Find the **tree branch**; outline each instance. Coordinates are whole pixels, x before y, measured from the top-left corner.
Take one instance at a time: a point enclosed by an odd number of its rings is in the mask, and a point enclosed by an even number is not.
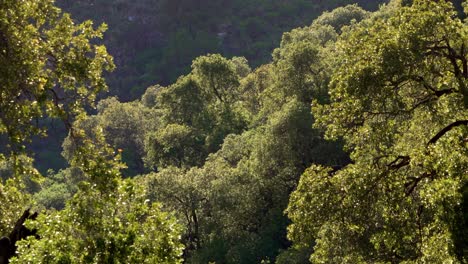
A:
[[[406,196],[409,196],[416,188],[420,181],[421,181],[426,178],[430,177],[432,178],[436,172],[432,171],[431,172],[427,172],[423,174],[419,177],[414,177],[412,181],[405,184],[406,190],[405,192]]]
[[[396,170],[404,166],[408,165],[410,161],[410,157],[408,156],[398,156],[395,160],[388,164],[388,168],[389,167],[392,169]]]
[[[447,126],[437,133],[427,144],[427,146],[428,146],[435,143],[443,136],[448,132],[455,127],[466,125],[468,125],[468,120],[460,120],[456,121]]]

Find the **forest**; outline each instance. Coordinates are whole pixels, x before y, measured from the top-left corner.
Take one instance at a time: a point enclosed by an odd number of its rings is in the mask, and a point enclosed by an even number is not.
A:
[[[402,263],[468,263],[468,1],[428,0],[350,1],[274,1],[108,0],[67,1],[41,0],[3,0],[0,7],[0,263],[174,263],[209,264]],[[58,145],[64,163],[55,158]]]
[[[109,96],[115,96],[122,102],[128,102],[140,98],[149,86],[157,84],[166,86],[176,81],[178,77],[189,73],[191,63],[196,57],[208,54],[220,54],[226,57],[241,56],[247,59],[250,67],[255,68],[270,61],[272,51],[279,45],[282,33],[298,27],[307,26],[324,11],[356,2],[366,10],[376,10],[380,4],[388,0],[329,0],[325,1],[295,0],[278,1],[246,0],[213,1],[209,0],[140,0],[136,1],[124,0],[72,0],[56,0],[57,6],[70,13],[75,21],[82,22],[90,19],[97,25],[104,23],[109,25],[102,42],[113,57],[115,69],[104,74],[109,91],[97,99],[102,99]],[[33,142],[30,147],[34,157],[34,165],[43,175],[50,169],[56,171],[68,167],[67,162],[61,155],[63,141],[67,134],[66,128],[59,122],[54,122],[48,132],[48,137]]]

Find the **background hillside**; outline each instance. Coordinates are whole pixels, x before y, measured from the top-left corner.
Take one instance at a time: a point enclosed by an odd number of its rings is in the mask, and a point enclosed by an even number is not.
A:
[[[114,58],[117,68],[107,79],[112,95],[117,95],[121,101],[133,100],[141,96],[148,86],[156,84],[166,85],[175,81],[179,75],[189,73],[191,61],[198,56],[210,53],[219,53],[226,57],[245,56],[252,68],[270,61],[272,50],[279,45],[282,33],[297,27],[308,26],[317,17],[325,11],[330,11],[337,7],[355,3],[367,10],[376,10],[380,4],[389,1],[381,0],[372,1],[366,0],[335,0],[331,1],[319,0],[222,0],[215,1],[207,0],[140,0],[136,1],[122,0],[82,0],[76,1],[58,0],[57,4],[79,21],[91,19],[97,24],[107,23],[109,27],[104,39],[104,43]]]

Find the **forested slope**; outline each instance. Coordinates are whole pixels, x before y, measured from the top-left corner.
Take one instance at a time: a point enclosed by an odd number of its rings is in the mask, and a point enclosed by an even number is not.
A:
[[[23,5],[19,8],[10,7],[18,13],[16,23],[0,22],[8,41],[27,29],[33,41],[7,42],[6,49],[19,46],[21,52],[8,52],[18,63],[10,67],[5,95],[10,99],[1,108],[7,110],[0,127],[9,151],[0,156],[2,183],[0,190],[0,233],[7,235],[23,210],[31,206],[41,212],[38,220],[28,226],[36,228],[39,236],[19,242],[17,263],[38,260],[55,263],[105,263],[121,261],[131,263],[264,263],[466,263],[468,259],[467,245],[468,119],[468,46],[467,23],[459,2],[422,0],[406,1],[394,0],[372,13],[353,4],[322,14],[309,25],[283,33],[279,47],[272,51],[271,61],[254,68],[245,57],[224,57],[220,53],[195,57],[188,72],[168,84],[153,84],[135,101],[123,101],[114,96],[98,101],[93,115],[84,111],[100,90],[105,89],[102,74],[113,68],[112,60],[103,47],[93,44],[104,29],[92,30],[88,24],[74,26],[66,16],[62,20],[50,2],[46,6]],[[41,177],[23,150],[28,137],[43,133],[32,120],[44,117],[63,119],[70,133],[63,143],[63,156],[71,165],[67,168]],[[31,67],[23,94],[16,95],[16,79],[24,73],[20,65],[35,65],[34,60],[53,67]],[[40,37],[35,38],[34,27],[16,27],[32,20],[49,21],[54,34],[49,34],[40,26],[36,29]],[[62,101],[62,93],[70,94],[76,101]],[[29,53],[34,42],[41,46]],[[26,112],[32,102],[39,106]],[[55,58],[62,58],[66,63],[56,63]],[[62,33],[65,27],[75,34]]]
[[[105,0],[77,1],[57,0],[57,4],[79,21],[91,19],[98,24],[106,22],[109,26],[104,42],[113,56],[117,67],[116,71],[107,76],[111,94],[124,101],[137,99],[148,86],[158,83],[164,85],[172,84],[180,75],[189,73],[191,61],[197,57],[209,53],[219,53],[226,57],[245,56],[253,68],[270,61],[272,50],[278,46],[282,33],[297,27],[308,25],[323,12],[348,4],[357,3],[366,10],[374,10],[386,0],[375,1],[357,0],[312,1],[306,0],[271,1],[253,0],[220,0],[214,1],[204,0],[200,1],[188,0],[141,0],[137,1],[121,0]]]

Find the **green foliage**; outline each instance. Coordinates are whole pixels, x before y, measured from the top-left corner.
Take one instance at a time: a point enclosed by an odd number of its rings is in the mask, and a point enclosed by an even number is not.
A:
[[[202,171],[197,168],[193,168],[189,170],[180,169],[175,167],[169,167],[157,173],[146,175],[139,180],[146,188],[146,192],[150,201],[164,201],[164,207],[168,210],[176,212],[179,222],[183,224],[185,228],[185,233],[181,239],[184,243],[186,252],[185,257],[188,257],[190,250],[196,250],[200,248],[202,243],[202,235],[207,232],[202,229],[206,227],[203,222],[203,217],[206,217],[206,211],[207,207],[206,192],[208,183],[205,178]]]
[[[3,235],[8,235],[12,231],[17,220],[21,215],[22,210],[26,207],[31,204],[31,197],[23,193],[23,186],[19,183],[12,180],[8,180],[7,182],[0,185],[0,201],[2,205],[2,209],[0,212],[0,233]]]
[[[310,102],[313,97],[318,98],[317,94],[322,93],[324,89],[322,82],[327,79],[321,74],[322,70],[319,61],[319,48],[315,45],[307,41],[302,42],[296,42],[292,45],[288,45],[288,47],[283,47],[278,64],[280,76],[280,81],[284,81],[283,82],[279,89],[284,89],[283,94],[285,96],[293,96],[305,102]]]
[[[199,155],[203,153],[201,141],[196,135],[190,127],[176,124],[171,124],[160,130],[155,133],[149,134],[147,140],[147,146],[148,150],[146,158],[148,165],[154,168],[162,168],[170,166],[176,166],[180,167],[187,166],[193,166],[202,163],[201,156]]]
[[[274,81],[274,77],[271,71],[273,67],[270,65],[263,65],[248,75],[240,81],[240,86],[239,88],[242,107],[246,116],[246,119],[252,123],[254,123],[253,118],[259,114],[259,112],[262,108],[262,95],[264,90],[271,86]]]
[[[100,127],[106,142],[122,153],[122,161],[128,166],[122,173],[126,176],[134,176],[145,171],[143,160],[144,152],[144,141],[147,133],[156,129],[159,125],[159,115],[156,110],[146,107],[139,102],[120,103],[116,98],[110,97],[99,102],[97,107],[98,113],[93,116],[86,116],[73,125],[85,133],[87,138],[95,139],[97,137],[96,132],[96,127]],[[75,139],[73,134],[69,134],[62,144],[63,149],[62,154],[69,162],[75,153],[77,146],[80,142]]]
[[[205,98],[209,101],[218,101],[221,103],[233,103],[236,99],[236,89],[239,84],[239,77],[237,74],[237,65],[217,54],[200,57],[194,60],[192,65],[193,73],[204,94]]]
[[[0,106],[2,110],[2,117],[0,121],[0,134],[7,134],[13,148],[33,135],[46,132],[32,124],[32,120],[46,116],[55,117],[68,121],[69,115],[73,115],[83,110],[83,106],[92,102],[97,93],[106,89],[106,85],[101,75],[103,71],[108,71],[113,69],[112,58],[108,55],[104,46],[91,44],[89,40],[102,37],[102,33],[106,28],[105,24],[95,30],[90,21],[75,26],[69,15],[63,14],[50,0],[39,2],[30,0],[21,2],[11,1],[4,2],[0,9],[0,36],[2,40],[0,48],[0,75],[2,87]]]
[[[226,138],[221,150],[214,154],[210,155],[201,172],[197,174],[203,184],[202,191],[206,200],[200,208],[198,217],[202,232],[201,239],[201,248],[193,253],[193,263],[203,263],[209,261],[232,263],[246,263],[259,262],[265,258],[274,259],[278,248],[284,248],[287,244],[284,233],[287,222],[282,213],[286,205],[288,196],[302,170],[303,164],[308,164],[310,157],[307,152],[311,147],[310,143],[311,123],[301,122],[311,118],[308,108],[294,101],[283,107],[266,125],[239,135],[231,135]],[[222,254],[212,254],[215,248],[223,250]]]
[[[0,235],[7,235],[12,229],[20,213],[33,204],[31,192],[37,191],[33,183],[41,178],[32,165],[32,159],[17,154],[31,137],[46,132],[46,128],[39,127],[31,121],[45,117],[61,118],[65,123],[71,134],[64,146],[64,153],[73,169],[62,171],[43,182],[43,189],[33,197],[47,207],[65,208],[60,211],[41,211],[38,220],[27,224],[30,228],[38,230],[38,238],[32,236],[17,243],[17,255],[11,263],[181,263],[182,246],[179,241],[179,227],[171,215],[160,210],[160,205],[148,203],[142,190],[130,180],[121,180],[121,155],[115,153],[106,143],[100,117],[87,118],[84,113],[85,106],[92,106],[97,93],[107,88],[101,73],[113,69],[112,59],[107,53],[105,47],[90,43],[92,39],[101,37],[106,26],[94,30],[90,21],[75,26],[68,14],[62,14],[52,1],[28,1],[5,1],[0,6],[0,79],[2,84],[0,106],[2,113],[0,120],[0,135],[10,142],[10,156],[0,155],[1,176],[0,189]],[[116,144],[123,144],[125,135],[122,130],[135,128],[128,119],[144,122],[140,115],[110,99],[104,103],[103,118],[117,123],[112,125],[102,122]],[[143,137],[134,136],[135,142]],[[73,195],[72,200],[63,201]]]
[[[55,173],[49,170],[49,175],[47,175],[46,179],[42,182],[40,191],[34,194],[34,200],[37,201],[38,205],[44,206],[46,208],[53,208],[59,210],[64,209],[66,202],[78,191],[77,184],[84,179],[81,170],[77,168],[68,168]]]
[[[300,264],[309,263],[309,258],[312,251],[312,247],[308,247],[310,248],[291,248],[287,250],[280,253],[277,257],[275,263],[278,264]]]
[[[2,206],[0,209],[0,235],[7,235],[12,231],[17,220],[24,211],[25,208],[33,204],[31,194],[37,191],[41,180],[41,176],[36,169],[32,166],[32,159],[31,159],[24,155],[16,155],[6,159],[0,155],[0,168],[0,203]]]
[[[145,161],[148,166],[154,168],[171,166],[186,167],[202,165],[209,152],[215,152],[220,146],[225,136],[231,133],[236,133],[242,131],[246,125],[246,121],[239,103],[239,85],[240,75],[245,75],[249,73],[250,69],[245,59],[241,58],[235,58],[229,60],[218,55],[208,55],[197,58],[193,63],[190,75],[180,77],[177,82],[165,88],[161,88],[156,97],[157,103],[155,107],[161,116],[161,124],[155,132],[146,134],[145,147],[146,156]]]
[[[19,253],[19,258],[13,260],[12,263],[23,263],[27,262],[44,263],[172,263],[181,263],[182,246],[178,240],[179,228],[172,217],[166,213],[161,213],[159,204],[149,204],[145,199],[141,189],[129,180],[119,183],[116,191],[104,194],[89,184],[81,184],[79,192],[70,202],[65,210],[48,214],[42,214],[37,222],[29,223],[28,227],[38,229],[41,239],[37,240],[32,237],[20,242],[18,249]]]
[[[187,168],[176,163],[166,164],[179,166],[183,169],[173,167],[164,169],[164,164],[159,164],[158,173],[142,176],[142,180],[147,186],[150,200],[163,202],[167,209],[178,212],[178,217],[185,226],[184,242],[186,246],[187,261],[194,263],[206,263],[212,261],[227,263],[246,263],[259,262],[264,259],[274,259],[279,249],[287,247],[288,243],[285,237],[285,230],[288,223],[282,212],[286,206],[289,194],[294,188],[301,173],[313,160],[318,160],[320,155],[313,151],[324,146],[318,139],[319,133],[312,129],[312,118],[308,103],[304,93],[290,94],[295,87],[291,79],[281,73],[282,68],[271,65],[262,68],[248,75],[233,90],[238,91],[239,95],[235,110],[241,113],[250,112],[251,121],[258,120],[249,131],[238,134],[223,135],[224,142],[219,150],[211,154],[201,168]],[[207,117],[212,118],[211,111],[218,111],[218,116],[232,107],[213,95],[207,97],[202,91],[199,84],[188,76],[179,79],[178,83],[163,90],[159,94],[158,104],[165,106],[177,100],[179,108],[174,108],[174,115],[167,114],[167,119],[176,117],[188,110],[182,106],[194,107],[190,103],[195,104],[206,112]],[[174,138],[167,135],[180,135],[177,141],[152,149],[161,155],[179,145],[177,153],[191,152],[192,143],[178,144],[184,140],[189,140],[193,135],[176,133],[176,131],[189,131],[187,125],[191,125],[206,133],[213,133],[217,128],[199,126],[196,118],[200,111],[191,114],[182,114],[188,118],[176,118],[185,123],[185,129],[179,125],[170,124],[166,126],[170,134],[163,129],[157,131],[150,142],[155,143]],[[205,63],[217,63],[210,69],[219,71],[218,65],[230,65],[227,60],[219,58],[211,62],[211,56],[198,61]],[[212,72],[196,72],[208,81]],[[282,98],[279,104],[270,104],[271,97]],[[219,120],[232,122],[233,118],[222,119],[218,117],[210,122]],[[278,75],[285,76],[279,84],[275,83]],[[185,92],[190,92],[192,100],[185,99]],[[244,108],[249,104],[254,111]],[[192,157],[182,153],[179,157]],[[312,74],[304,70],[303,74]],[[313,60],[314,66],[319,63]],[[196,100],[204,104],[198,105]]]
[[[24,143],[34,135],[45,134],[45,129],[36,125],[33,121],[45,117],[60,118],[68,124],[76,114],[82,112],[85,105],[89,105],[94,99],[97,93],[107,88],[101,73],[113,69],[112,58],[108,55],[104,46],[92,44],[91,40],[102,37],[105,25],[95,29],[90,21],[75,26],[68,14],[64,14],[53,5],[53,1],[13,1],[5,1],[0,6],[0,73],[1,93],[0,108],[2,112],[0,119],[0,133],[7,141],[7,147],[1,151],[10,155],[8,156],[0,155],[0,162],[12,161],[10,180],[0,183],[2,206],[0,210],[2,224],[1,231],[2,235],[9,231],[19,215],[30,203],[30,198],[27,192],[24,179],[37,177],[38,173],[32,166],[32,161],[26,161],[17,154],[24,149]]]
[[[248,65],[246,61],[238,58],[233,58],[233,60],[229,60],[217,54],[199,57],[193,61],[192,68],[192,73],[201,91],[204,101],[206,111],[209,116],[211,125],[211,131],[208,131],[205,144],[209,153],[216,151],[222,143],[225,136],[231,133],[239,133],[247,126],[238,103],[240,97],[239,92],[240,78],[239,74],[245,74],[248,70]]]
[[[208,119],[203,103],[203,98],[201,94],[201,89],[191,76],[180,77],[177,82],[166,88],[161,89],[160,94],[159,92],[156,99],[158,102],[157,107],[161,109],[163,122],[168,124],[171,123],[184,124],[200,128],[210,124],[205,120]]]
[[[145,92],[142,96],[141,98],[141,102],[145,107],[152,108],[156,106],[157,104],[157,96],[159,92],[164,88],[156,84],[156,86],[152,86],[147,88]]]
[[[245,60],[237,58],[228,60],[218,55],[203,56],[195,60],[190,75],[181,78],[174,84],[158,92],[156,107],[161,109],[163,125],[147,139],[148,162],[169,160],[174,156],[178,162],[156,163],[159,173],[142,176],[141,180],[147,187],[149,200],[163,202],[167,209],[177,212],[179,221],[185,225],[184,243],[186,247],[185,255],[189,263],[258,263],[264,260],[274,260],[280,249],[285,249],[290,245],[285,236],[288,221],[284,214],[290,192],[295,188],[300,175],[313,161],[331,165],[341,165],[347,161],[346,155],[341,152],[340,144],[323,142],[320,131],[312,129],[313,118],[310,112],[310,102],[313,97],[326,102],[330,71],[331,57],[327,56],[328,48],[339,34],[330,26],[312,26],[285,34],[281,48],[276,50],[274,63],[263,66],[251,73]],[[282,254],[283,261],[292,255],[299,261],[311,254],[309,249],[289,249]],[[206,153],[208,159],[197,160],[196,167],[188,161],[180,162],[184,157],[191,160],[194,153]],[[205,151],[194,152],[194,135],[204,140],[198,143]],[[216,136],[220,149],[210,142]],[[162,158],[167,152],[170,156]]]
[[[315,25],[328,25],[332,26],[335,31],[341,32],[343,26],[347,26],[351,24],[351,23],[355,23],[359,22],[367,17],[370,14],[355,4],[354,5],[350,5],[342,7],[339,7],[330,12],[326,12],[319,16],[313,23]]]
[[[96,128],[93,132],[94,138],[87,137],[84,131],[76,129],[71,139],[76,145],[70,161],[71,165],[81,170],[84,180],[78,184],[78,192],[67,203],[64,210],[42,214],[37,221],[30,223],[30,227],[37,229],[40,239],[30,237],[26,240],[21,241],[18,248],[19,256],[12,263],[32,262],[45,263],[124,263],[132,262],[145,263],[179,263],[183,248],[179,241],[179,228],[170,214],[161,212],[160,205],[149,203],[143,190],[131,180],[121,180],[120,170],[123,166],[120,162],[120,154],[115,155],[113,150],[105,143],[105,139],[100,129]]]
[[[462,65],[466,65],[466,25],[457,19],[450,3],[419,0],[406,7],[400,6],[392,13],[365,21],[345,32],[336,45],[337,67],[334,71],[330,91],[331,103],[323,105],[313,101],[313,111],[317,119],[316,126],[325,128],[328,138],[344,138],[354,163],[336,172],[320,166],[312,166],[302,177],[297,189],[292,195],[287,212],[293,223],[289,229],[289,237],[299,245],[311,245],[314,239],[316,243],[310,260],[315,263],[404,262],[408,263],[453,261],[466,262],[466,255],[460,246],[464,245],[451,230],[460,230],[464,215],[459,205],[463,202],[463,189],[467,182],[466,129],[467,118],[466,103],[466,68],[462,69]]]
[[[112,146],[122,152],[122,161],[127,165],[127,169],[122,172],[126,176],[133,176],[145,172],[143,160],[145,136],[147,132],[156,129],[159,124],[159,115],[153,110],[143,105],[139,102],[123,103],[118,102],[115,98],[109,98],[99,102],[98,109],[99,125],[103,127],[103,132],[107,142]]]
[[[190,73],[181,70],[187,59],[212,49],[232,53],[237,44],[226,43],[235,35],[240,47],[251,41],[249,52],[268,51],[270,40],[263,41],[274,28],[261,17],[278,18],[294,12],[300,17],[305,10],[319,10],[323,4],[300,0],[274,3],[238,0],[227,3],[209,2],[198,10],[194,1],[159,1],[151,12],[167,11],[164,17],[144,19],[146,0],[132,5],[122,0],[111,7],[108,0],[97,0],[92,3],[112,13],[128,12],[124,25],[136,33],[140,24],[162,23],[170,48],[157,44],[158,51],[145,50],[147,43],[133,43],[143,50],[134,74],[144,82],[152,79],[151,74],[140,76],[147,71],[161,72],[165,79],[184,73],[171,86],[150,86],[138,101],[122,103],[114,96],[100,101],[95,115],[87,116],[83,110],[105,86],[101,77],[103,70],[112,69],[112,61],[103,48],[89,43],[90,38],[101,36],[103,28],[93,30],[90,21],[77,26],[49,2],[12,5],[9,1],[4,6],[19,8],[0,20],[0,48],[6,49],[1,58],[14,60],[11,69],[2,69],[7,85],[1,96],[21,108],[8,108],[0,121],[0,133],[11,143],[0,160],[0,234],[7,234],[21,211],[28,206],[51,208],[26,225],[38,230],[39,239],[31,237],[18,243],[18,255],[12,263],[283,263],[434,263],[467,261],[467,128],[468,84],[467,29],[450,2],[436,2],[428,0],[394,1],[371,14],[353,4],[325,13],[308,26],[285,33],[271,63],[252,70],[244,57],[225,58],[217,53],[194,58]],[[70,129],[62,151],[71,167],[42,179],[33,167],[32,160],[16,153],[28,139],[46,130],[30,122],[41,117],[62,118]],[[237,21],[228,14],[239,4],[243,4],[242,14],[250,12],[247,19]],[[141,87],[134,85],[124,99],[141,94]],[[176,65],[172,71],[161,71],[161,65]],[[289,25],[296,18],[288,17],[282,24]],[[18,36],[29,37],[29,43],[20,42]],[[78,1],[68,6],[80,6],[89,2]],[[206,18],[210,13],[218,13],[220,17]],[[214,29],[205,29],[209,22],[214,22]],[[179,23],[178,28],[173,25],[169,15]],[[329,1],[332,6],[347,1]],[[132,176],[143,174],[123,181],[122,176]],[[148,64],[145,60],[159,58]]]

